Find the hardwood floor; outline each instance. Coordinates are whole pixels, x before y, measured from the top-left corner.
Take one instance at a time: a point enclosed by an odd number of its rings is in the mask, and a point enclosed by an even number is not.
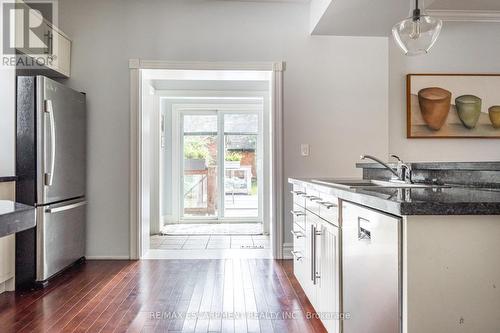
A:
[[[292,273],[292,262],[257,259],[227,259],[223,260],[156,260],[134,261],[91,261],[71,269],[53,280],[45,289],[27,292],[5,293],[0,295],[0,332],[198,332],[294,332],[301,333],[326,331],[319,320],[306,318],[306,314],[314,311]]]

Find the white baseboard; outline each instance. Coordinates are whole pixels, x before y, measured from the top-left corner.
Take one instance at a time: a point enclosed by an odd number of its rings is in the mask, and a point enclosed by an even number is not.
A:
[[[293,259],[291,252],[293,249],[293,243],[284,243],[282,249],[283,247],[283,259]]]
[[[86,256],[85,258],[88,260],[130,260],[130,257],[128,256]]]

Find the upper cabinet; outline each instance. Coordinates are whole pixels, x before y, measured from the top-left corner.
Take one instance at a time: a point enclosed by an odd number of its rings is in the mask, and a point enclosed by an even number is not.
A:
[[[38,10],[34,10],[24,3],[19,3],[15,15],[11,16],[15,18],[15,45],[16,53],[28,56],[28,58],[22,56],[18,61],[18,68],[31,74],[40,74],[52,77],[70,77],[71,53],[71,48],[72,42],[59,28],[41,16]],[[28,62],[27,66],[24,62]]]

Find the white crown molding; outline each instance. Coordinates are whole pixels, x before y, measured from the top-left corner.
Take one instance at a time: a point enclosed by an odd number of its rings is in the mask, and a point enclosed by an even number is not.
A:
[[[433,16],[439,18],[444,21],[457,22],[477,22],[500,23],[500,11],[485,11],[477,10],[473,11],[469,10],[441,10],[435,9],[433,10],[429,9],[425,11],[428,15]]]

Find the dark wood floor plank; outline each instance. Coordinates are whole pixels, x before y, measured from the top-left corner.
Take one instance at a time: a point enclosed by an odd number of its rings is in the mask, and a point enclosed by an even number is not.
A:
[[[79,331],[86,331],[94,321],[107,306],[110,300],[114,298],[114,294],[122,287],[123,280],[128,277],[136,263],[134,262],[121,269],[106,286],[99,291],[93,299],[88,302],[84,308],[64,326],[63,330],[68,332]]]
[[[249,266],[249,270],[251,275],[253,287],[259,318],[260,331],[263,333],[270,333],[274,332],[272,321],[270,315],[270,310],[268,304],[266,300],[264,286],[263,278],[257,270],[257,265],[255,259],[250,259],[248,262]]]
[[[149,291],[152,290],[158,291],[157,287],[162,279],[157,277],[162,277],[159,262],[152,262],[151,265],[143,265],[140,262],[140,277],[138,282],[134,288],[118,308],[113,316],[108,321],[106,325],[102,328],[101,332],[115,332],[120,326],[123,319],[132,307],[139,302],[141,297],[147,298],[150,294]],[[124,332],[127,328],[121,328]],[[134,313],[138,312],[134,309]]]
[[[211,314],[213,314],[210,318],[209,323],[208,332],[221,332],[222,328],[222,320],[220,316],[217,316],[217,314],[222,314],[223,308],[224,287],[225,265],[225,260],[217,260],[216,270],[215,277],[214,289],[210,311]]]
[[[96,274],[88,274],[76,284],[71,281],[59,287],[42,299],[40,299],[33,303],[26,315],[21,318],[17,322],[12,328],[13,328],[15,332],[19,332],[24,327],[41,319],[46,316],[50,316],[64,306],[68,300],[67,294],[73,294],[81,292],[89,285],[95,282],[99,275],[97,271]]]
[[[225,262],[224,287],[223,290],[222,323],[222,327],[221,332],[226,333],[233,333],[235,329],[234,324],[234,318],[231,316],[234,312],[234,284],[233,259],[226,259]]]
[[[161,311],[163,316],[160,320],[156,320],[154,327],[154,332],[168,332],[170,325],[174,322],[179,325],[177,320],[184,320],[178,316],[182,315],[178,310],[178,306],[185,306],[182,302],[185,295],[189,293],[194,280],[193,267],[197,261],[195,260],[186,260],[178,263],[177,267],[178,275],[179,275],[175,285],[170,293],[170,297],[164,300],[165,302],[161,308],[156,309],[156,311]]]
[[[243,285],[245,304],[245,309],[247,316],[247,331],[250,333],[260,333],[260,326],[258,316],[258,312],[255,295],[254,288],[252,281],[248,260],[241,260],[241,272],[243,281]]]
[[[210,316],[210,312],[216,279],[216,271],[219,260],[210,260],[209,269],[208,269],[202,296],[200,303],[199,309],[198,309],[200,316],[197,318],[195,326],[195,333],[207,333],[209,328]]]
[[[78,291],[73,292],[70,296],[66,298],[66,302],[62,304],[51,313],[45,309],[43,314],[37,317],[37,319],[32,321],[22,329],[17,332],[21,333],[26,332],[49,331],[52,330],[56,331],[62,327],[55,326],[59,322],[65,322],[68,317],[72,319],[72,314],[87,303],[100,289],[100,288],[111,280],[114,273],[118,271],[120,266],[116,265],[110,266],[107,270],[103,270],[96,275],[94,279],[89,282],[85,287]]]
[[[66,332],[184,332],[226,332],[249,333],[326,332],[319,319],[306,319],[305,314],[314,310],[294,276],[292,262],[255,259],[226,259],[222,260],[156,260],[134,261],[89,261],[85,264],[70,269],[52,280],[48,287],[40,290],[4,293],[0,297],[0,332],[47,332],[51,333]],[[293,314],[293,319],[287,318],[286,314]]]
[[[146,321],[151,317],[152,311],[147,309],[149,304],[156,304],[158,297],[164,294],[167,289],[168,283],[174,279],[175,270],[171,269],[170,265],[161,265],[162,261],[155,261],[160,267],[160,271],[155,275],[151,274],[147,271],[142,284],[141,288],[143,296],[136,298],[134,302],[124,315],[114,332],[131,332],[133,333],[140,332],[145,325]]]
[[[54,278],[46,288],[33,291],[26,290],[22,290],[15,293],[5,293],[0,296],[0,304],[6,300],[14,302],[15,306],[10,306],[7,310],[0,313],[0,332],[15,332],[21,328],[18,326],[24,326],[29,323],[39,315],[49,304],[53,305],[64,300],[60,295],[65,295],[66,291],[78,290],[82,284],[91,279],[101,270],[96,267],[101,267],[101,264],[91,267],[87,265],[83,264],[71,268],[63,274]]]

